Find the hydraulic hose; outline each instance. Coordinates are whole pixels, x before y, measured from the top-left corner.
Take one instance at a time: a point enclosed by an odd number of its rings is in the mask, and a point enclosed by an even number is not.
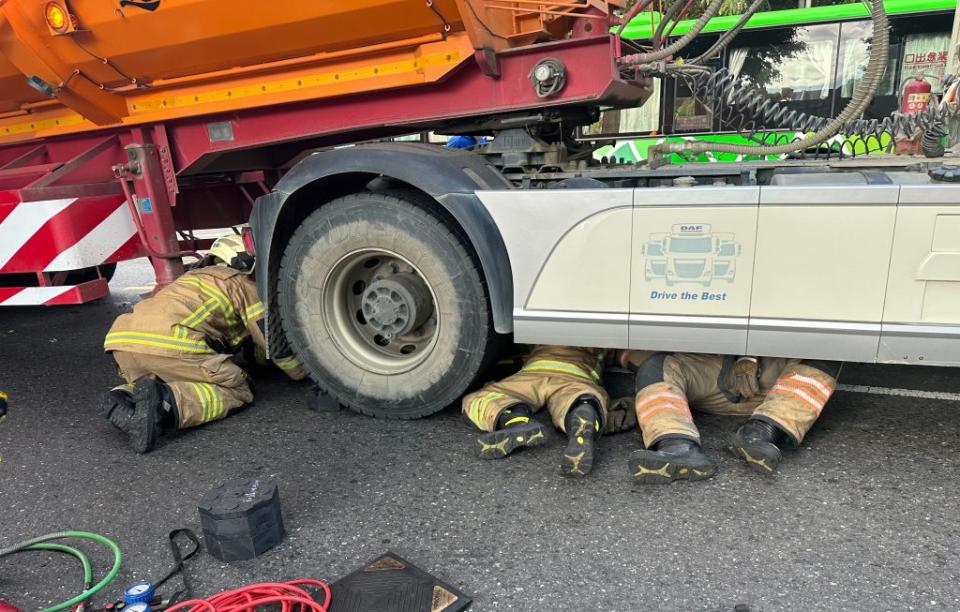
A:
[[[650,147],[650,156],[673,153],[691,153],[722,152],[743,155],[782,155],[806,149],[823,143],[838,133],[843,126],[862,114],[873,98],[882,80],[886,65],[889,48],[889,31],[887,18],[882,0],[871,0],[871,14],[873,22],[874,39],[864,77],[858,84],[850,101],[840,114],[828,122],[815,132],[807,135],[801,140],[781,145],[737,145],[707,141],[675,143],[660,143]]]
[[[620,25],[615,34],[616,37],[620,37],[627,26],[640,12],[648,7],[654,0],[637,0],[636,4],[624,15]]]
[[[80,531],[63,531],[44,535],[26,540],[4,549],[0,549],[0,558],[28,550],[35,550],[37,545],[48,545],[48,541],[70,538],[78,538],[96,541],[106,546],[113,552],[114,558],[113,564],[107,575],[96,584],[91,587],[84,589],[82,593],[66,601],[46,609],[42,612],[57,612],[71,607],[90,598],[102,589],[113,580],[119,571],[122,561],[122,553],[118,545],[110,539],[95,533]],[[90,560],[84,566],[85,577]]]
[[[688,65],[701,65],[702,63],[711,59],[715,53],[726,47],[734,37],[738,35],[752,17],[767,0],[755,0],[741,16],[734,26],[722,35],[719,38],[708,50],[699,56],[685,62]]]
[[[675,0],[664,12],[652,38],[653,44],[655,48],[659,47],[668,24],[680,14],[685,4],[689,4],[692,0]]]
[[[64,553],[73,556],[81,563],[84,580],[84,590],[90,588],[93,576],[92,571],[92,565],[88,557],[79,549],[66,545],[51,543],[40,543],[28,547],[24,550],[33,551],[51,551]]]
[[[711,18],[715,16],[724,0],[712,0],[710,4],[701,16],[694,24],[688,32],[671,44],[658,51],[629,55],[621,58],[621,62],[625,64],[643,64],[662,60],[676,53],[684,48],[695,38],[699,35]]]

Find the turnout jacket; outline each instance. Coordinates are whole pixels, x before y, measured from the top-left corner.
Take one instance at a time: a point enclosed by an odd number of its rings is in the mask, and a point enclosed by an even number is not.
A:
[[[258,296],[254,280],[248,275],[229,267],[217,265],[188,271],[155,295],[135,305],[132,313],[122,314],[115,320],[104,341],[104,351],[119,351],[166,356],[234,353],[250,338],[258,348],[265,349],[266,344],[261,325],[266,310]],[[274,363],[295,380],[305,378],[305,372],[294,356],[274,357]]]

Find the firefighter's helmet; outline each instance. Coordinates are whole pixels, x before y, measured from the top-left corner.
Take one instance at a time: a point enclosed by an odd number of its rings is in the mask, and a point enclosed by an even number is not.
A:
[[[254,270],[255,260],[254,256],[248,252],[240,236],[233,234],[227,234],[215,240],[210,249],[210,254],[223,262],[227,265],[248,274]]]

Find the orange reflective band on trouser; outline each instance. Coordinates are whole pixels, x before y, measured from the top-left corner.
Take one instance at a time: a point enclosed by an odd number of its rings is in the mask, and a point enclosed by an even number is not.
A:
[[[833,390],[816,379],[809,376],[794,373],[780,377],[769,393],[789,396],[799,400],[805,406],[809,408],[819,415],[831,395]]]
[[[795,443],[801,442],[820,414],[836,387],[836,381],[828,375],[814,368],[798,363],[787,367],[777,380],[773,387],[753,413],[753,416],[763,418],[772,422],[788,433]]]
[[[658,440],[671,435],[678,435],[699,440],[699,433],[695,426],[686,396],[670,383],[656,383],[645,388],[638,393],[636,399],[637,422],[643,436],[644,445],[649,447]]]
[[[686,397],[680,393],[672,390],[658,390],[644,396],[638,395],[636,407],[638,421],[642,423],[652,416],[662,411],[673,411],[688,416],[692,416],[690,412]]]

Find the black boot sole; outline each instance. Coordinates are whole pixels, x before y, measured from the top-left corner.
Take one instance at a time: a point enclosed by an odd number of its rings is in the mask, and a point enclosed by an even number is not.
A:
[[[698,481],[708,479],[714,476],[716,472],[716,466],[710,463],[705,463],[685,461],[680,458],[666,458],[654,451],[646,450],[641,450],[634,453],[635,457],[629,464],[630,470],[636,482],[644,484],[668,484],[677,480]]]
[[[517,425],[504,429],[486,433],[479,436],[477,440],[480,446],[479,451],[479,457],[483,459],[501,459],[506,457],[517,449],[524,447],[535,447],[544,444],[546,440],[545,432],[542,425],[534,421],[525,424]]]
[[[162,400],[157,382],[150,379],[142,379],[136,383],[133,394],[136,408],[126,427],[123,431],[128,434],[128,441],[132,449],[139,454],[143,454],[149,451],[154,447],[157,436],[157,412]]]
[[[727,449],[735,456],[743,460],[750,468],[759,473],[769,475],[775,473],[782,458],[782,454],[779,448],[773,443],[761,442],[748,442],[736,434],[730,439]]]
[[[111,391],[102,395],[97,406],[97,411],[100,416],[106,419],[116,428],[124,432],[131,417],[130,406],[126,405]]]
[[[596,440],[591,431],[588,435],[570,436],[567,446],[561,458],[560,467],[560,472],[562,476],[573,478],[585,477],[591,473],[593,465],[596,444]]]

